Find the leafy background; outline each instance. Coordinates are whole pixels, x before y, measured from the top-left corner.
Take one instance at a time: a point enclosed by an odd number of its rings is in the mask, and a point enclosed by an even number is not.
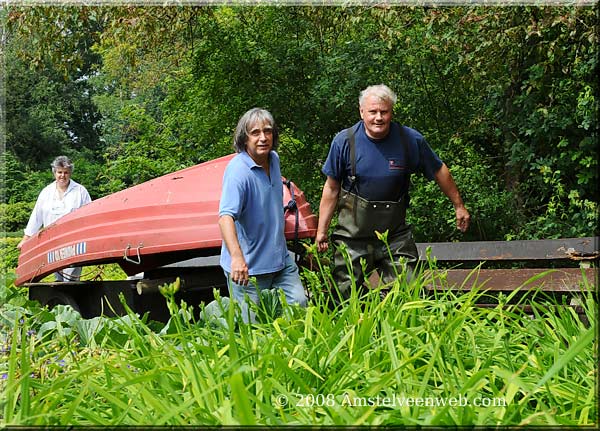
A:
[[[510,425],[597,426],[597,300],[586,280],[579,314],[531,291],[521,302],[532,306],[533,319],[506,305],[517,292],[499,298],[497,308],[472,307],[481,299],[482,291],[462,293],[441,289],[435,298],[423,298],[424,279],[409,284],[400,277],[383,300],[376,289],[346,307],[328,310],[322,288],[328,281],[327,270],[302,272],[313,298],[310,308],[265,307],[263,321],[251,327],[239,325],[225,298],[200,306],[201,319],[193,318],[193,305],[175,302],[172,293],[165,294],[172,318],[164,325],[131,312],[124,317],[84,319],[70,307],[43,308],[27,299],[26,289],[14,286],[15,248],[39,190],[51,180],[49,164],[57,154],[67,154],[76,164],[74,177],[97,198],[155,177],[229,153],[233,129],[240,115],[253,105],[271,109],[282,130],[282,173],[300,185],[316,211],[323,181],[320,169],[334,133],[358,120],[357,95],[367,85],[385,82],[399,93],[395,119],[421,131],[451,169],[474,219],[467,235],[456,233],[451,205],[434,184],[415,177],[410,215],[418,241],[525,239],[597,235],[598,190],[597,153],[598,6],[451,7],[399,6],[310,7],[245,6],[145,7],[127,6],[9,7],[1,9],[6,121],[1,124],[5,147],[1,160],[0,205],[2,219],[0,307],[0,424],[22,426],[213,425]],[[345,396],[488,396],[508,401],[508,405],[453,409],[354,407],[340,405]],[[296,400],[317,394],[331,394],[333,405],[302,405]],[[116,265],[105,269],[106,280],[124,277]],[[288,397],[289,405],[278,404],[281,395]]]
[[[76,163],[74,178],[86,186],[94,199],[166,173],[232,152],[231,137],[238,117],[252,106],[262,106],[272,111],[283,132],[281,150],[283,174],[300,184],[316,212],[324,178],[320,171],[334,133],[358,120],[357,97],[361,88],[383,81],[398,92],[395,119],[421,131],[451,169],[473,218],[473,228],[464,236],[454,229],[452,206],[434,185],[416,177],[409,220],[414,224],[417,241],[525,239],[589,236],[597,234],[598,197],[597,124],[598,6],[441,7],[393,6],[316,7],[312,6],[196,6],[192,7],[74,6],[63,7],[6,7],[2,12],[5,27],[6,147],[2,161],[2,195],[4,231],[21,230],[39,190],[52,179],[48,164],[57,154],[68,154]]]

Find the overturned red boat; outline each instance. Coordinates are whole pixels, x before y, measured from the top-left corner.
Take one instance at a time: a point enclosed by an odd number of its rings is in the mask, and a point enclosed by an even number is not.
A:
[[[131,275],[175,262],[196,257],[220,254],[221,237],[218,225],[218,211],[223,173],[234,154],[168,174],[94,201],[72,212],[42,230],[25,242],[22,248],[16,273],[16,285],[38,281],[52,273],[71,266],[84,266],[105,263],[118,263],[127,275]],[[302,191],[289,181],[282,198],[282,204],[287,207],[285,233],[288,240],[315,237],[317,221]]]

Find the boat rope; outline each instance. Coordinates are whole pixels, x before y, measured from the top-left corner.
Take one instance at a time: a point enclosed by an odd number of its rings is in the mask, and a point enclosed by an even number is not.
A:
[[[32,283],[36,276],[41,272],[42,268],[46,266],[43,262],[42,264],[38,266],[38,267],[31,277],[29,282]]]
[[[284,207],[284,215],[286,211],[295,211],[295,217],[294,240],[294,250],[295,260],[297,264],[300,260],[300,255],[298,251],[298,246],[299,214],[297,203],[295,199],[294,188],[293,183],[289,180],[283,180],[283,183],[289,188],[291,198],[288,202]]]

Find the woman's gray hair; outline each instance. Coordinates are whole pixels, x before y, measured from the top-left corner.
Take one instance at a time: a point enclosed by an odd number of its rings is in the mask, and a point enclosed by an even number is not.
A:
[[[252,108],[242,115],[238,122],[233,139],[233,145],[236,152],[239,153],[246,150],[247,141],[251,128],[257,125],[267,124],[273,129],[272,133],[273,139],[273,150],[277,149],[279,141],[278,142],[279,133],[272,114],[267,110],[260,108]]]
[[[387,86],[383,84],[373,85],[368,87],[362,91],[359,96],[359,106],[362,107],[365,100],[368,96],[374,96],[385,102],[389,102],[393,108],[397,100],[397,95]]]
[[[57,168],[63,168],[67,169],[72,173],[74,169],[74,165],[68,157],[64,156],[59,156],[54,159],[54,160],[51,165],[52,170],[53,174],[56,173]]]

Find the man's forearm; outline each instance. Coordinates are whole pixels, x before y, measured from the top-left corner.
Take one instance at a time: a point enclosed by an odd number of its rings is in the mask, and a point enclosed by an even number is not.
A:
[[[441,190],[451,201],[454,207],[456,213],[457,227],[461,232],[466,232],[470,223],[470,215],[462,199],[457,186],[453,179],[451,174],[445,164],[443,164],[436,174],[435,179]]]
[[[329,178],[328,179],[324,186],[319,208],[319,213],[318,232],[326,233],[329,228],[332,219],[336,208],[339,192],[339,184],[335,181]]]
[[[219,218],[219,225],[222,237],[225,244],[229,253],[233,257],[242,257],[243,255],[237,236],[234,219],[231,216],[225,215]]]
[[[444,163],[435,175],[435,180],[438,185],[442,191],[451,201],[455,209],[462,207],[464,207],[464,203],[462,199],[457,186],[447,166]]]

